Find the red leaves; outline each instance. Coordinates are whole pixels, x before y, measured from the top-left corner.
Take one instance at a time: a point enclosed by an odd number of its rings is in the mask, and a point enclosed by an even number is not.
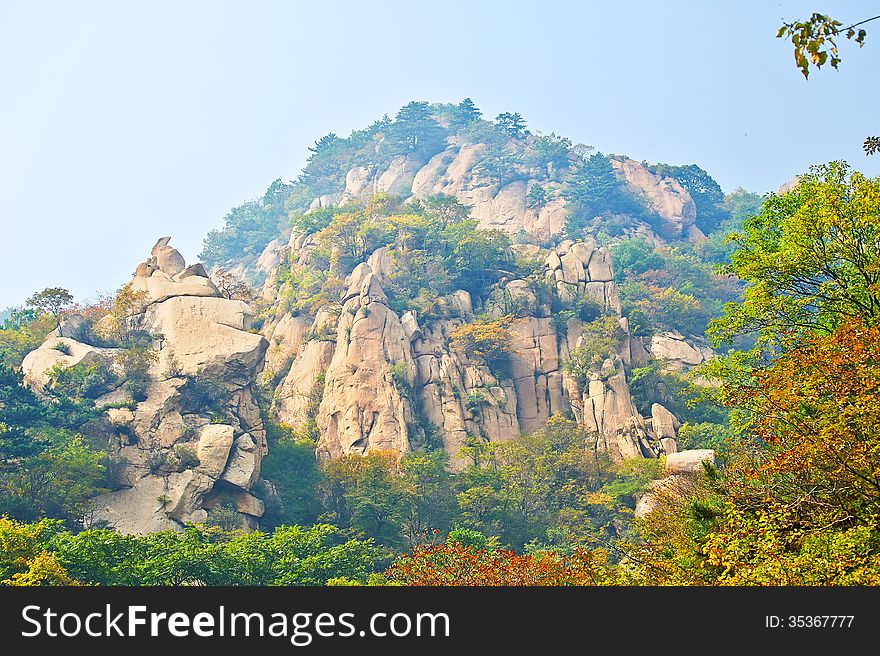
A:
[[[578,549],[571,555],[544,553],[533,555],[520,555],[513,551],[501,550],[490,551],[475,549],[453,542],[443,545],[418,548],[409,555],[397,560],[386,573],[391,581],[405,585],[418,586],[567,586],[600,585],[608,581],[606,554],[603,550],[589,551]]]

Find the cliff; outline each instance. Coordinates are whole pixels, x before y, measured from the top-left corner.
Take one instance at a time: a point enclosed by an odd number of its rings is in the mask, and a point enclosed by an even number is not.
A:
[[[55,384],[59,370],[96,366],[115,373],[95,404],[104,411],[101,429],[107,438],[113,489],[95,500],[91,522],[133,533],[147,533],[201,521],[220,509],[232,511],[242,527],[255,527],[273,486],[260,484],[261,461],[267,450],[264,416],[314,438],[316,458],[329,459],[356,453],[445,449],[452,469],[465,467],[462,446],[503,441],[543,428],[553,414],[575,419],[597,448],[618,460],[675,454],[680,419],[660,403],[640,406],[631,390],[630,371],[657,363],[666,371],[684,372],[713,356],[703,337],[658,327],[634,331],[625,313],[608,243],[638,236],[651,245],[702,241],[697,203],[680,181],[626,157],[593,155],[561,138],[492,132],[483,143],[472,122],[423,147],[420,139],[391,139],[399,119],[356,139],[323,138],[298,184],[274,183],[262,200],[231,212],[226,230],[209,234],[203,264],[188,265],[166,237],[158,241],[108,315],[94,325],[72,315],[23,364],[26,380],[36,390]],[[136,393],[123,385],[133,361],[142,362]],[[238,280],[257,284],[254,293],[236,301]]]

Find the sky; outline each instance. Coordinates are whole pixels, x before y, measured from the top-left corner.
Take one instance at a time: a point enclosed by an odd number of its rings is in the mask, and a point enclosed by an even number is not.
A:
[[[308,146],[329,131],[345,136],[414,99],[450,103],[470,96],[488,118],[505,111],[522,113],[532,131],[554,132],[599,149],[653,162],[701,165],[729,192],[740,186],[759,192],[772,190],[813,164],[844,158],[867,175],[880,174],[880,154],[867,159],[860,148],[865,136],[879,133],[880,21],[868,24],[865,48],[842,42],[840,71],[825,68],[804,79],[794,64],[791,45],[774,37],[783,20],[803,19],[819,9],[849,24],[880,13],[880,3],[875,1],[775,2],[526,0],[417,2],[410,1],[196,1],[58,2],[0,0],[0,308],[20,304],[33,292],[51,286],[65,286],[82,302],[122,286],[159,236],[170,235],[189,263],[195,261],[207,231],[220,227],[229,208],[261,195],[274,179],[295,179],[304,164]]]

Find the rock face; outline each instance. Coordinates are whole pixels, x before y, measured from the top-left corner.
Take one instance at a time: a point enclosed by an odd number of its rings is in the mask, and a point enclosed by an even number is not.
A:
[[[683,451],[668,455],[666,463],[667,471],[674,474],[679,473],[695,474],[700,473],[704,470],[704,462],[714,465],[715,461],[715,452],[710,449],[697,449]]]
[[[713,352],[703,338],[686,338],[679,333],[671,332],[665,332],[641,339],[644,349],[655,359],[663,361],[664,368],[674,371],[681,371],[690,369],[707,361],[713,356]]]
[[[131,287],[133,302],[125,322],[129,328],[151,336],[155,358],[145,382],[146,392],[137,403],[122,389],[108,390],[96,405],[128,403],[128,407],[116,407],[107,411],[111,467],[116,488],[95,500],[91,523],[108,525],[126,533],[140,533],[179,528],[185,522],[204,521],[213,507],[226,503],[239,509],[243,526],[255,526],[256,517],[262,514],[262,503],[249,493],[259,479],[260,461],[266,451],[265,434],[250,386],[262,367],[268,343],[262,336],[249,332],[253,315],[247,304],[223,298],[200,265],[187,266],[182,256],[164,237],[156,243],[149,258],[138,266]],[[96,347],[68,337],[51,335],[41,347],[26,356],[23,367],[28,384],[39,390],[49,382],[45,370],[103,360],[112,366],[119,349]],[[74,327],[67,321],[56,332],[60,335],[74,334]]]
[[[661,445],[664,452],[668,455],[677,452],[677,431],[680,426],[679,420],[667,409],[662,405],[658,403],[653,403],[652,408],[651,425],[655,438]]]
[[[449,138],[447,148],[425,161],[414,155],[393,157],[385,167],[354,167],[347,172],[344,189],[337,194],[314,199],[311,210],[385,192],[404,198],[410,197],[421,199],[438,194],[450,195],[469,207],[471,216],[484,228],[502,230],[513,235],[523,231],[540,240],[562,233],[568,213],[566,201],[553,192],[550,184],[535,170],[511,182],[500,182],[482,175],[479,166],[488,153],[486,144],[468,142],[457,136]],[[643,199],[662,221],[661,238],[698,240],[705,237],[696,226],[696,207],[689,193],[675,179],[653,174],[641,163],[623,157],[611,159],[612,165],[630,190]],[[545,203],[534,205],[529,203],[529,194],[535,186],[544,187],[548,195]],[[643,226],[650,236],[650,228]]]
[[[102,362],[112,365],[117,349],[96,347],[81,342],[69,337],[56,337],[51,334],[41,346],[27,354],[22,363],[22,367],[25,383],[37,390],[41,390],[50,383],[50,372],[54,367],[67,368],[78,364],[85,365]],[[57,332],[62,331],[65,326],[61,326]]]
[[[626,320],[620,319],[620,353],[598,366],[582,386],[562,365],[583,341],[584,322],[574,317],[566,322],[562,333],[550,307],[575,308],[589,298],[599,311],[619,316],[620,304],[609,252],[595,243],[566,240],[550,249],[527,245],[517,246],[518,255],[542,264],[544,283],[521,279],[502,279],[477,309],[469,293],[462,290],[436,300],[431,317],[423,320],[412,310],[399,315],[390,308],[382,285],[390,271],[386,249],[378,249],[348,276],[338,311],[323,309],[313,317],[284,315],[266,328],[267,335],[297,335],[289,340],[289,361],[273,360],[273,368],[288,371],[276,388],[272,411],[277,420],[293,426],[310,424],[318,433],[318,457],[332,458],[351,453],[386,450],[404,453],[421,445],[429,424],[457,467],[463,465],[458,454],[469,438],[500,442],[543,427],[551,415],[571,413],[595,438],[595,446],[616,458],[651,457],[674,450],[675,434],[668,431],[669,417],[646,420],[637,411],[626,380],[626,365],[650,357],[637,339],[628,336]],[[470,356],[453,346],[452,333],[461,325],[475,320],[477,312],[508,321],[510,355],[504,370],[495,370],[483,358]]]
[[[691,196],[678,181],[672,178],[660,176],[649,171],[642,163],[626,158],[616,158],[611,160],[612,166],[623,178],[631,191],[645,200],[647,204],[663,221],[663,237],[671,239],[685,239],[696,241],[706,237],[696,226],[696,206]]]
[[[335,351],[326,372],[324,390],[317,417],[321,435],[317,448],[319,457],[335,457],[354,452],[362,453],[379,450],[408,451],[410,447],[408,435],[413,416],[410,402],[405,393],[411,386],[415,371],[408,338],[398,317],[387,305],[387,298],[370,266],[363,262],[357,266],[349,278],[348,290],[342,300],[342,310],[336,331],[337,338]]]

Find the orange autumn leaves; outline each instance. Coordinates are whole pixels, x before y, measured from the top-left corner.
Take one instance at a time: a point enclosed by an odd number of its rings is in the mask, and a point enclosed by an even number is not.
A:
[[[842,326],[829,336],[812,338],[775,361],[772,366],[753,373],[754,385],[741,388],[731,401],[751,411],[750,431],[771,446],[760,464],[747,472],[752,478],[774,477],[778,479],[769,493],[775,502],[797,509],[797,518],[818,513],[830,522],[876,525],[880,517],[880,356],[880,328],[854,321]]]

